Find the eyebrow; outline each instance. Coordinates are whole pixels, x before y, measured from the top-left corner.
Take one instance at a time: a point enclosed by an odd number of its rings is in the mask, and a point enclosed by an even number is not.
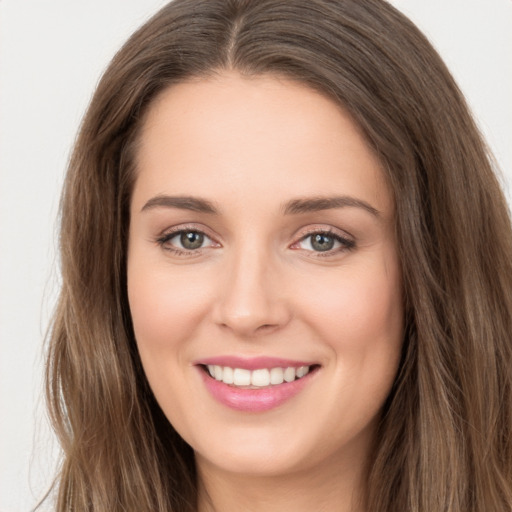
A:
[[[349,196],[333,196],[326,197],[298,198],[285,203],[282,208],[285,215],[293,215],[347,207],[354,207],[362,209],[377,217],[380,217],[380,212],[368,203],[362,200]],[[178,196],[158,195],[148,200],[142,208],[140,212],[159,207],[180,209],[209,214],[217,215],[219,211],[212,202],[201,198],[190,196]]]
[[[362,200],[349,196],[333,196],[331,197],[325,197],[301,198],[292,200],[285,204],[284,209],[285,215],[299,214],[346,207],[354,207],[362,209],[377,217],[380,217],[380,212],[368,203]]]
[[[158,207],[175,208],[193,211],[203,213],[214,214],[218,213],[217,208],[210,201],[203,199],[190,196],[177,196],[159,195],[148,200],[142,208],[141,211],[145,211],[154,208]]]

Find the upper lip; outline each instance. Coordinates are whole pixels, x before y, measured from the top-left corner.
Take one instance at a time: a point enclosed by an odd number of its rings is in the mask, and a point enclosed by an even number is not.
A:
[[[218,356],[203,358],[194,361],[194,365],[210,365],[225,366],[233,368],[238,368],[250,370],[279,367],[283,368],[292,367],[311,366],[317,364],[317,363],[310,361],[303,361],[265,356],[250,357],[250,358],[231,355],[227,355],[223,356]]]

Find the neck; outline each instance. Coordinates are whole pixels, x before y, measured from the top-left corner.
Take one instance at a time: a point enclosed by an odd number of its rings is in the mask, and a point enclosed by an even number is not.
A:
[[[364,465],[358,461],[350,460],[328,462],[321,467],[315,467],[284,475],[254,475],[226,472],[197,457],[197,462],[199,481],[198,512],[237,512],[241,510],[249,512],[281,512],[286,509],[296,512],[309,512],[313,510],[321,512],[364,512],[363,501],[365,484]]]

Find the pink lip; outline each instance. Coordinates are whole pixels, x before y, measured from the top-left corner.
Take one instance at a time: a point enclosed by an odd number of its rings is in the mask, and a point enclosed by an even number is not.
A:
[[[238,368],[251,370],[280,367],[282,368],[291,367],[311,366],[316,363],[311,362],[290,360],[281,358],[277,358],[265,356],[261,356],[250,358],[244,358],[237,356],[231,356],[220,356],[201,359],[194,362],[195,365],[210,365],[227,366],[233,368]]]
[[[245,389],[226,384],[211,377],[201,366],[197,366],[206,388],[217,401],[226,406],[237,411],[254,413],[267,411],[275,408],[283,404],[299,393],[311,380],[317,372],[318,367],[313,369],[305,376],[292,382],[275,385],[259,389]],[[293,364],[280,365],[276,364],[274,358],[271,365],[258,363],[250,368],[246,366],[235,365],[227,364],[225,358],[222,358],[223,366],[229,366],[239,368],[254,369],[263,368],[297,366],[311,366],[306,364],[300,364],[296,362]],[[208,361],[217,360],[218,358],[208,360]],[[204,364],[217,364],[209,362]],[[255,361],[251,360],[251,364]]]

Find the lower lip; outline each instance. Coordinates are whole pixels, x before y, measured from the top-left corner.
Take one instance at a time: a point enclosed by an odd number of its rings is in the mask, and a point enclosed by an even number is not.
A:
[[[211,377],[204,371],[202,367],[199,367],[200,373],[207,388],[214,398],[223,405],[235,410],[245,412],[264,412],[278,407],[297,395],[310,381],[312,376],[316,373],[316,368],[312,370],[305,376],[292,382],[275,385],[259,389],[248,389],[238,388],[234,386],[228,385]]]

